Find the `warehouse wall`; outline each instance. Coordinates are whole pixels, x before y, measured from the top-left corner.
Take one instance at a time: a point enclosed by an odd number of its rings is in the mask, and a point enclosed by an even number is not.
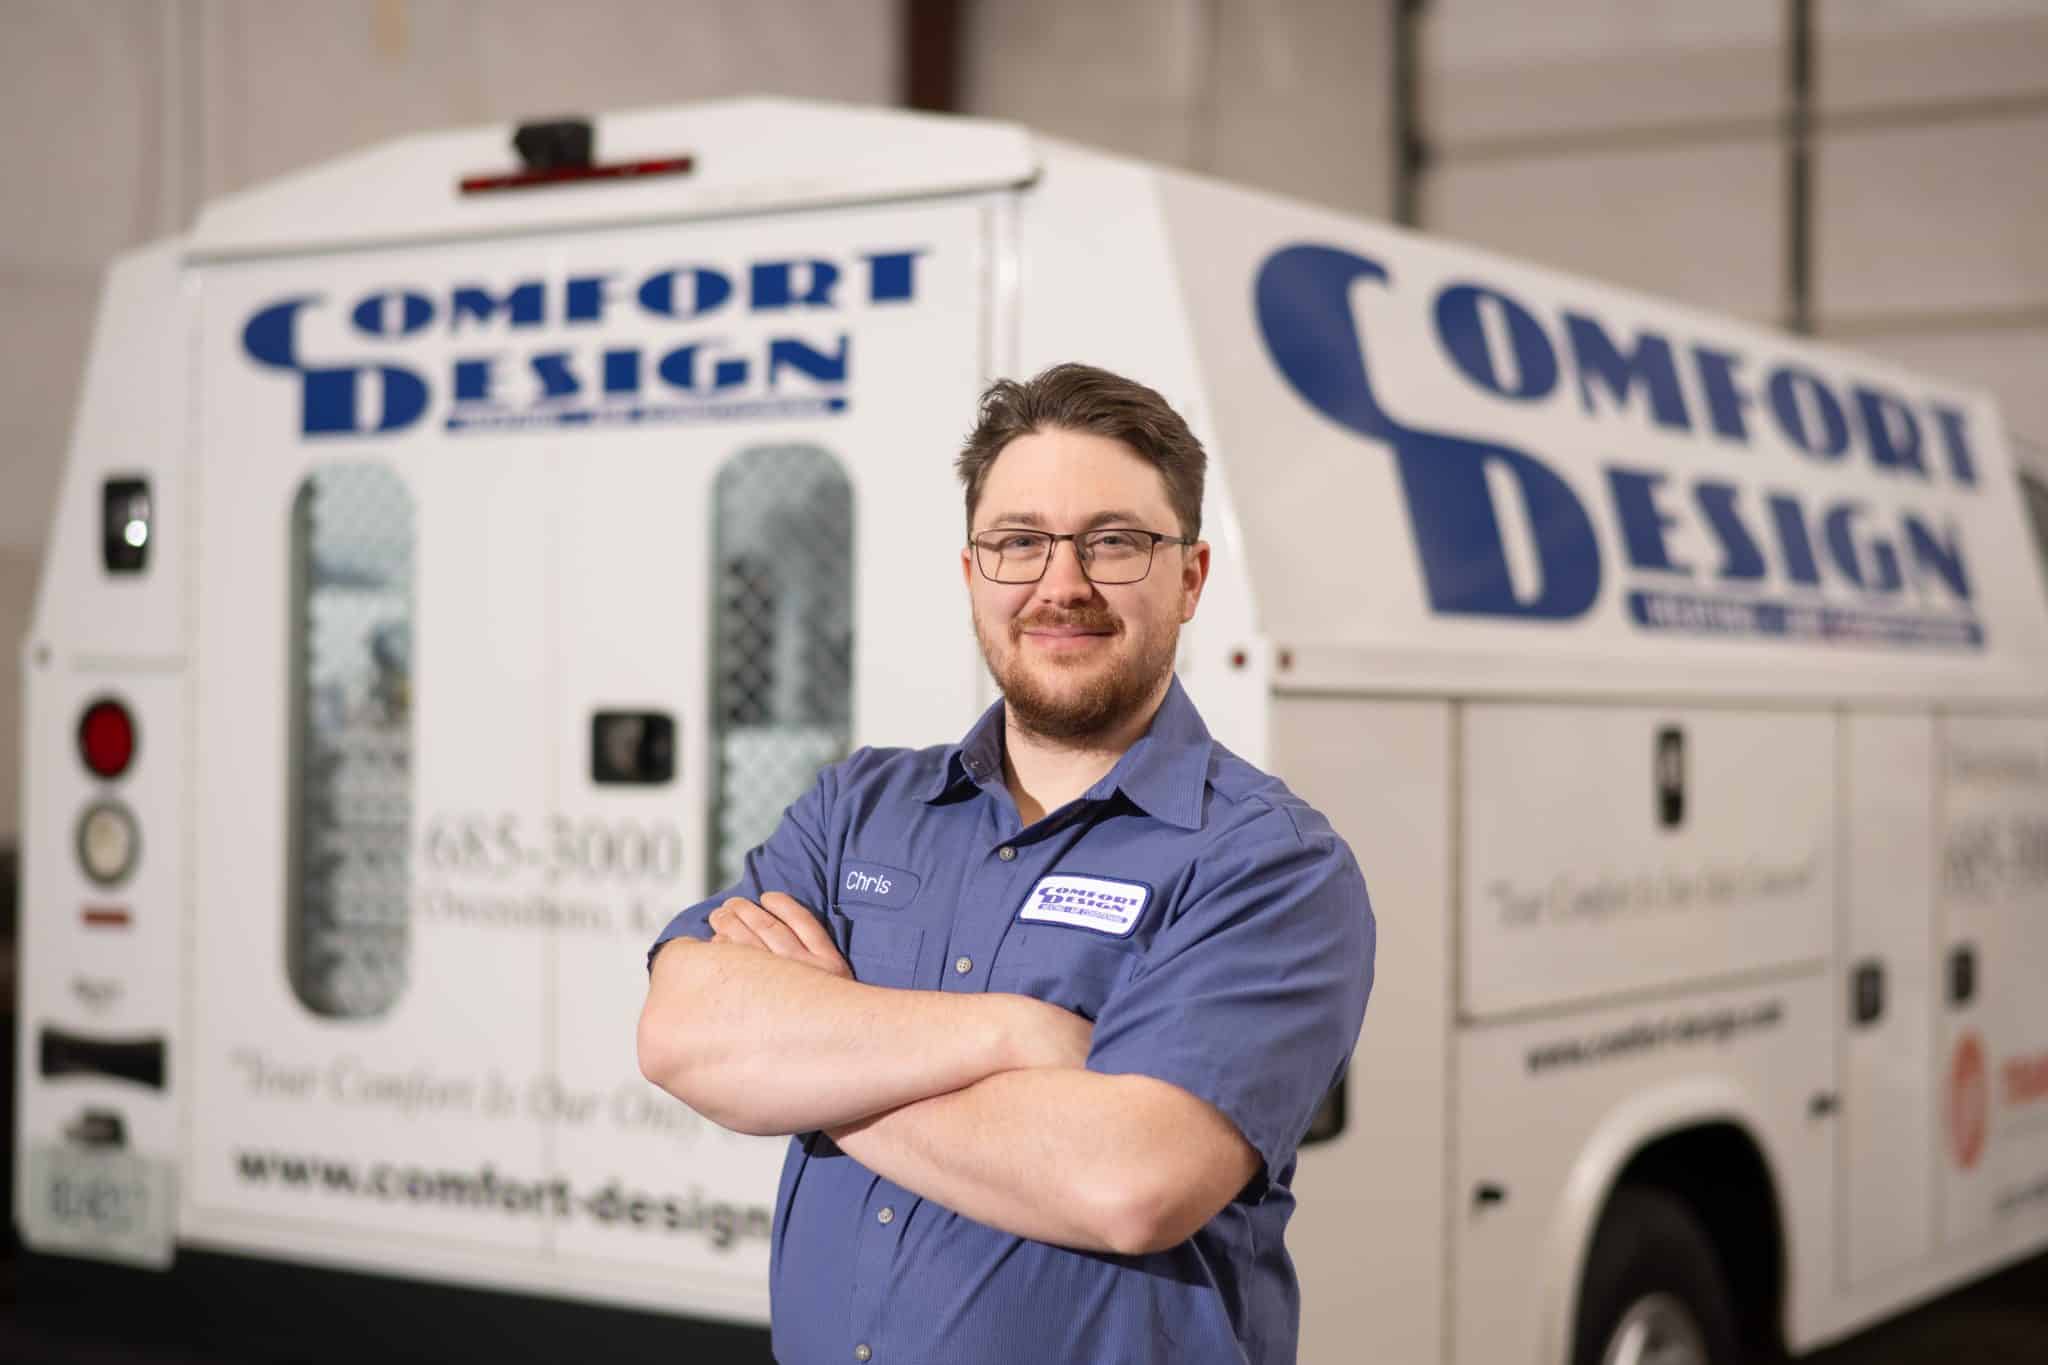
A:
[[[1995,390],[2015,433],[2048,443],[2048,157],[2048,8],[2033,0],[1813,0],[1809,41],[1810,175],[1802,197],[1793,179],[1792,6],[1783,0],[1552,0],[1540,8],[1439,0],[1422,11],[1423,224],[1428,228],[1563,267],[1784,326],[1808,315],[1816,332],[1835,341]],[[1803,197],[1810,238],[1805,288],[1795,276],[1792,218]]]
[[[1049,0],[1027,5],[981,0],[969,6],[963,45],[963,105],[967,112],[1014,120],[1063,138],[1286,193],[1355,213],[1384,217],[1391,211],[1395,163],[1390,99],[1392,0]]]
[[[1420,135],[1428,153],[1419,188],[1423,226],[1518,256],[1775,324],[1788,316],[1783,146],[1785,5],[1779,0],[1732,0],[1711,6],[1660,0],[1560,0],[1504,18],[1497,7],[1447,0],[1424,10],[1419,45]]]
[[[1829,0],[1818,9],[1815,284],[1816,320],[1821,333],[1865,350],[1992,388],[2001,397],[2009,427],[2035,444],[2048,444],[2048,132],[2048,7],[2035,0],[1922,0],[1876,4]]]

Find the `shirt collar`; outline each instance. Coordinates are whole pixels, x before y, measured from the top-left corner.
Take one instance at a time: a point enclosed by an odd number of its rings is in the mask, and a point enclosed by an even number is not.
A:
[[[1195,707],[1175,675],[1146,733],[1121,756],[1113,768],[1082,796],[1087,800],[1105,800],[1117,791],[1148,814],[1184,829],[1199,829],[1213,740]],[[984,784],[1001,780],[1004,736],[1004,704],[1000,699],[981,715],[960,742],[946,750],[938,777],[922,798],[928,803],[936,803],[964,783]]]
[[[929,804],[939,801],[963,783],[978,783],[990,779],[1001,780],[1004,726],[1004,702],[998,698],[974,723],[960,741],[946,750],[938,778],[925,793],[923,799]]]

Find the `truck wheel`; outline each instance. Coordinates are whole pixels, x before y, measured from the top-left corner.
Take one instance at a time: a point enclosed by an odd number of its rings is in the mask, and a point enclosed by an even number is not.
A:
[[[1625,1187],[1615,1193],[1596,1233],[1581,1284],[1575,1326],[1573,1365],[1739,1365],[1739,1354],[1732,1301],[1712,1243],[1688,1208],[1672,1195],[1646,1187]]]

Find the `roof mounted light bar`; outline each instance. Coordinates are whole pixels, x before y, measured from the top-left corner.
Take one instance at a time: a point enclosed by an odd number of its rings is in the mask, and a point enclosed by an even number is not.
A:
[[[512,141],[526,169],[508,174],[483,174],[464,177],[458,184],[464,195],[505,190],[534,188],[589,181],[607,181],[689,173],[694,167],[694,157],[678,156],[598,165],[594,160],[594,129],[589,119],[571,118],[521,124]]]

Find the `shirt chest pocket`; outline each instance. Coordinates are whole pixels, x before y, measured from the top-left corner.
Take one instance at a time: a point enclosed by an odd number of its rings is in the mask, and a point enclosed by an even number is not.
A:
[[[1003,941],[990,974],[988,991],[1024,995],[1067,1009],[1093,1021],[1114,991],[1134,972],[1141,957],[1132,942],[1109,940],[1083,929],[1014,924]]]
[[[846,926],[847,961],[857,981],[871,985],[900,988],[913,987],[924,934],[920,926],[890,921],[887,911],[851,916],[838,911]]]

